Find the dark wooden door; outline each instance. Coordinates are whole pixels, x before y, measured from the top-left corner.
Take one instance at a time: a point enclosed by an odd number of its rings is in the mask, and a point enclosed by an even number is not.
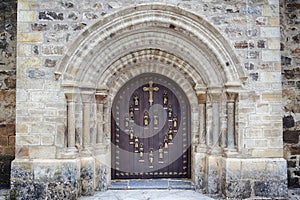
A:
[[[189,119],[187,110],[180,107],[185,104],[180,103],[176,94],[166,86],[149,79],[146,84],[138,86],[134,84],[121,89],[114,102],[112,112],[112,138],[112,179],[119,179],[144,178],[190,178],[190,159],[189,134],[188,121]]]

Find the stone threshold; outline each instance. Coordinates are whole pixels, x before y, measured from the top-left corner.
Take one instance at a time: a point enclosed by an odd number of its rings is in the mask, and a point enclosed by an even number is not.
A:
[[[152,189],[167,190],[165,189],[191,190],[195,190],[195,186],[194,185],[190,180],[184,179],[129,179],[125,180],[113,180],[108,188],[110,190],[127,190]]]

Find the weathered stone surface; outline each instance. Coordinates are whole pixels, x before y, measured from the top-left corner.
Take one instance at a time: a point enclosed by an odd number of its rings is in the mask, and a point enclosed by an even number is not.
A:
[[[46,59],[45,62],[45,67],[52,68],[54,68],[56,66],[57,60],[50,59]]]
[[[79,169],[76,161],[65,161],[61,163],[48,160],[47,161],[39,162],[32,163],[24,162],[17,162],[13,163],[12,170],[12,180],[11,197],[37,199],[77,199],[79,194],[78,187]]]
[[[294,127],[295,123],[294,118],[290,115],[288,116],[284,116],[283,119],[283,128],[290,128]],[[290,142],[286,141],[284,142],[288,142],[288,143]]]
[[[286,182],[278,181],[258,181],[254,183],[254,190],[255,196],[262,197],[287,197],[287,184]]]
[[[0,155],[0,184],[0,188],[9,188],[10,184],[10,177],[11,163],[14,158],[14,155]],[[12,145],[14,145],[13,143]]]
[[[94,160],[92,159],[82,159],[81,163],[80,180],[80,194],[84,196],[94,195],[94,180],[95,172],[94,165],[95,167]]]
[[[249,180],[244,180],[246,181],[240,180],[236,180],[238,181],[232,181],[226,182],[226,189],[225,193],[228,198],[237,198],[242,199],[249,198],[251,195],[251,185]]]
[[[32,31],[46,31],[48,29],[48,25],[47,24],[43,24],[33,23],[35,24],[31,24],[31,27]]]
[[[59,13],[52,11],[42,11],[44,12],[39,12],[39,19],[42,20],[52,20],[50,21],[57,20],[62,20],[64,19],[64,15],[63,13]]]

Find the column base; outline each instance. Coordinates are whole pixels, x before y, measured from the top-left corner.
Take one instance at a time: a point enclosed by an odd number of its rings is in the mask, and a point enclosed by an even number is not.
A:
[[[197,145],[195,149],[196,153],[207,153],[208,148],[206,144],[200,144],[198,145]]]
[[[237,150],[238,149],[232,148],[226,148],[225,147],[224,152],[225,157],[237,157],[239,154]]]
[[[90,157],[91,156],[93,151],[88,148],[84,148],[80,153],[80,156],[83,157]]]
[[[68,148],[63,152],[60,154],[60,158],[63,159],[73,159],[78,158],[78,149],[74,147],[69,147],[71,148]]]
[[[96,154],[97,155],[102,154],[106,154],[108,151],[108,145],[106,145],[102,143],[98,143],[98,145],[97,143],[94,149],[94,150]]]

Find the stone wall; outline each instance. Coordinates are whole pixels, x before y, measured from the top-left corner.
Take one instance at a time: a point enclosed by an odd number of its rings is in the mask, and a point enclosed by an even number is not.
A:
[[[283,159],[282,122],[282,94],[280,54],[279,4],[277,0],[234,0],[221,2],[217,0],[189,1],[171,0],[161,1],[141,0],[102,1],[92,0],[87,1],[77,0],[19,0],[18,11],[17,99],[16,104],[17,119],[16,130],[16,159],[13,163],[12,176],[12,194],[24,196],[30,191],[34,191],[31,197],[48,197],[54,193],[57,198],[75,198],[79,195],[90,195],[95,190],[103,190],[109,184],[110,174],[110,156],[109,152],[110,130],[109,126],[111,102],[102,103],[104,120],[101,121],[105,140],[100,157],[92,147],[83,152],[83,145],[92,145],[86,142],[94,129],[89,125],[95,116],[89,115],[88,105],[83,112],[83,104],[90,104],[89,100],[83,100],[97,91],[86,90],[80,96],[75,86],[65,80],[77,81],[76,77],[83,77],[82,87],[95,77],[99,76],[103,82],[95,90],[102,89],[106,91],[107,87],[100,88],[107,78],[105,73],[112,78],[112,88],[102,96],[112,98],[123,81],[129,79],[134,73],[147,72],[156,69],[145,62],[136,71],[134,63],[143,59],[128,62],[135,53],[146,52],[146,58],[158,56],[157,63],[165,67],[173,63],[177,74],[164,68],[166,76],[185,76],[186,88],[191,87],[189,96],[197,99],[196,92],[212,92],[208,95],[207,117],[205,129],[208,135],[207,149],[197,148],[197,141],[193,139],[195,157],[202,153],[209,166],[202,168],[206,178],[201,178],[197,182],[205,181],[213,183],[200,189],[216,196],[222,194],[232,198],[249,197],[268,197],[270,190],[277,198],[284,198],[286,194],[286,165]],[[227,99],[225,92],[232,92],[237,95],[236,109],[236,122],[231,118],[231,130],[236,129],[237,133],[231,141],[234,152],[223,154],[227,143]],[[196,100],[192,114],[194,122],[199,122],[198,104]],[[162,51],[157,55],[151,54],[151,45]],[[178,65],[179,59],[173,55],[188,60],[187,64]],[[235,112],[235,98],[230,100],[231,112]],[[146,15],[145,7],[153,11],[156,15]],[[51,185],[56,180],[70,185]],[[253,163],[252,168],[248,171],[249,157]],[[218,89],[212,80],[216,80],[222,87]],[[124,65],[118,69],[111,67],[120,63]],[[137,14],[137,19],[130,18],[131,13]],[[63,196],[59,195],[62,190],[67,190]],[[192,24],[187,28],[184,20]],[[201,86],[206,86],[205,91],[200,91]],[[198,124],[192,130],[197,133]],[[174,38],[181,40],[175,45]],[[206,75],[211,72],[220,76]],[[203,60],[197,58],[197,51]],[[217,129],[213,126],[215,121],[218,125]],[[214,29],[210,35],[204,34]],[[193,81],[199,85],[189,85]],[[200,171],[195,171],[195,176],[199,175]],[[220,113],[220,117],[211,113]],[[122,70],[129,73],[122,75]],[[195,51],[187,51],[188,47]],[[108,71],[102,72],[106,66]],[[139,22],[138,17],[145,21]],[[134,53],[128,54],[129,49]],[[195,165],[194,169],[201,168]],[[111,25],[116,21],[116,26]]]
[[[300,32],[299,34],[300,26],[300,1],[290,0],[280,0],[281,26],[281,51],[282,71],[283,93],[283,108],[284,112],[283,123],[284,133],[283,137],[285,144],[285,156],[288,161],[288,165],[289,187],[300,188],[300,167],[299,163],[300,159],[300,143],[299,139],[300,131]]]
[[[15,92],[16,84],[16,52],[17,18],[17,0],[2,0],[0,3],[0,189],[3,187],[8,187],[9,185],[11,162],[14,158],[15,150],[15,102],[16,90]]]

